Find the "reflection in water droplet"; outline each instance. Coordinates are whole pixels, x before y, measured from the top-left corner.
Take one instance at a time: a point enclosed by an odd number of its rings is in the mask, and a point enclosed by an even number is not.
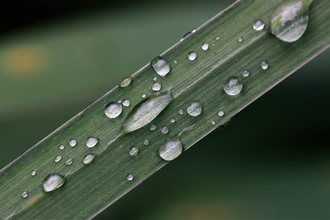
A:
[[[154,91],[160,91],[161,87],[161,84],[159,82],[155,82],[154,84],[153,82],[152,89]]]
[[[124,100],[123,100],[122,104],[124,104],[122,105],[126,107],[130,106],[130,101],[126,99]]]
[[[133,174],[128,174],[127,176],[127,180],[132,181],[134,178]]]
[[[223,90],[229,95],[233,96],[238,95],[241,91],[243,87],[243,84],[242,84],[240,79],[236,77],[230,77],[223,86]]]
[[[298,40],[304,33],[308,25],[309,15],[309,6],[313,0],[290,0],[286,1],[275,10],[272,15],[270,25],[271,33],[281,40],[285,42],[293,42]]]
[[[65,160],[65,165],[69,166],[74,162],[73,158],[69,158],[66,162]]]
[[[162,127],[160,131],[164,134],[167,134],[169,131],[168,127],[164,126],[165,127]]]
[[[263,30],[263,29],[265,25],[262,20],[256,20],[254,24],[253,25],[253,29],[257,31],[259,31]]]
[[[51,192],[63,186],[65,182],[65,178],[61,175],[54,173],[56,174],[51,174],[45,177],[45,178],[42,183],[43,188],[44,192]]]
[[[60,161],[62,158],[63,157],[59,155],[55,157],[54,162],[56,162],[56,163]]]
[[[96,155],[91,153],[89,154],[88,154],[85,156],[84,157],[82,163],[83,161],[83,164],[87,165],[91,163],[92,163],[95,158]]]
[[[188,55],[188,59],[192,61],[196,59],[197,58],[197,54],[194,52],[189,52]]]
[[[157,129],[157,126],[155,124],[151,124],[149,128],[152,132],[153,131]]]
[[[195,117],[200,115],[202,112],[202,107],[200,103],[198,102],[194,102],[190,104],[189,104],[187,108],[187,113],[191,116]]]
[[[224,111],[220,110],[218,113],[219,118],[220,117],[224,116]]]
[[[201,47],[203,51],[204,50],[205,51],[209,49],[209,44],[205,42],[206,43],[203,43]]]
[[[115,103],[111,103],[109,104],[105,107],[105,108],[104,112],[106,116],[112,119],[118,117],[122,112],[122,106],[119,104]]]
[[[86,142],[86,146],[89,148],[91,148],[97,145],[99,140],[97,138],[93,137],[89,137]]]
[[[168,62],[161,57],[159,56],[155,58],[151,61],[151,65],[157,74],[163,77],[167,75],[170,72],[171,68],[169,64],[167,63]]]
[[[244,77],[248,77],[250,73],[248,72],[250,71],[244,70],[242,73],[243,78]]]
[[[63,144],[59,146],[59,149],[63,150],[65,147]]]
[[[139,148],[135,146],[134,146],[130,148],[129,153],[131,156],[137,155],[137,154],[139,150]]]
[[[237,40],[239,43],[243,41],[243,37],[239,37]]]
[[[144,126],[149,123],[161,113],[170,103],[173,99],[173,98],[170,93],[167,93],[167,94],[146,100],[134,107],[134,108],[131,112],[128,117],[123,124],[124,131],[128,133],[136,130]]]
[[[122,80],[119,85],[119,87],[122,87],[123,88],[128,86],[128,84],[129,86],[132,80],[132,77],[130,76],[131,77],[126,77],[123,79]]]
[[[25,191],[21,194],[22,198],[27,198],[28,196],[28,191]]]
[[[149,140],[147,139],[145,140],[144,141],[144,145],[149,145]]]
[[[72,147],[76,146],[77,142],[75,139],[71,139],[69,142],[69,145]]]
[[[179,139],[171,139],[165,143],[160,147],[158,151],[158,155],[164,160],[167,161],[171,161],[178,157],[181,153],[182,153],[183,149],[181,142]]]
[[[33,170],[31,173],[32,176],[36,176],[37,172],[36,170]]]
[[[260,67],[264,70],[268,69],[269,66],[267,62],[265,61],[261,61],[260,63]]]

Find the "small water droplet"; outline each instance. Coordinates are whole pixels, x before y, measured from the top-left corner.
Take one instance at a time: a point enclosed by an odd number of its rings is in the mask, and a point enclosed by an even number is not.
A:
[[[237,40],[239,43],[243,41],[243,37],[239,37]]]
[[[122,106],[119,104],[115,103],[111,103],[109,104],[105,107],[105,108],[104,112],[106,116],[112,119],[118,117],[122,112]]]
[[[261,61],[260,63],[260,67],[264,70],[268,69],[269,65],[266,61]]]
[[[177,60],[174,60],[174,64],[177,64],[178,63]]]
[[[161,57],[159,56],[155,58],[151,61],[151,65],[157,74],[163,77],[167,75],[170,72],[171,68],[167,61]]]
[[[134,179],[134,175],[132,174],[128,174],[127,176],[127,180],[132,181]]]
[[[164,126],[165,127],[162,127],[160,131],[164,134],[167,134],[169,131],[168,127]]]
[[[148,124],[162,112],[170,103],[173,99],[172,95],[168,92],[167,94],[155,97],[155,98],[148,99],[140,103],[136,106],[134,108],[128,116],[123,125],[125,132],[131,132],[136,130]]]
[[[144,141],[144,145],[149,145],[149,140],[147,139],[145,140]]]
[[[187,113],[191,116],[195,117],[200,115],[202,112],[202,107],[200,103],[198,102],[194,102],[190,104],[189,104],[187,108]]]
[[[61,161],[62,157],[62,156],[59,155],[55,157],[54,162],[56,162],[56,163],[60,161]]]
[[[89,137],[86,141],[86,146],[89,148],[91,148],[97,145],[99,140],[97,138],[93,137]]]
[[[72,147],[76,146],[77,142],[75,139],[71,139],[69,142],[69,145]]]
[[[218,36],[217,35],[216,40],[219,40],[221,38]]]
[[[28,191],[25,191],[21,194],[22,198],[27,198],[28,196]]]
[[[146,98],[148,96],[146,94],[142,94],[141,96],[142,98]]]
[[[152,89],[154,91],[160,91],[161,87],[161,84],[159,82],[155,82],[154,84],[153,82]]]
[[[129,153],[131,156],[134,156],[138,154],[139,150],[139,148],[135,146],[134,146],[130,148]]]
[[[59,147],[59,149],[63,150],[65,147],[62,143]]]
[[[117,103],[119,104],[123,101],[120,100],[119,99]]]
[[[197,54],[196,53],[192,51],[193,52],[189,52],[188,55],[188,59],[192,61],[196,59],[197,58]]]
[[[176,120],[172,118],[173,119],[170,119],[171,124],[172,123],[175,123]]]
[[[179,111],[178,109],[178,113],[181,115],[183,115],[184,112],[181,108]]]
[[[220,110],[218,113],[219,118],[220,117],[224,116],[224,111]]]
[[[154,77],[153,80],[154,81],[156,82],[158,80],[157,77]]]
[[[86,155],[85,155],[82,162],[83,162],[83,164],[87,165],[91,163],[92,163],[96,156],[95,154],[91,153]]]
[[[254,24],[253,25],[253,29],[257,31],[259,31],[263,30],[263,29],[265,26],[264,22],[261,20],[256,20]]]
[[[123,87],[122,88],[129,86],[132,80],[132,79],[131,75],[130,77],[127,77],[123,78],[119,85],[119,87]]]
[[[171,139],[169,140],[160,147],[158,151],[158,155],[164,160],[167,161],[171,161],[178,157],[182,152],[183,150],[182,144],[180,140],[176,138],[177,139]]]
[[[47,176],[45,178],[42,183],[43,188],[44,192],[51,192],[63,186],[65,182],[65,178],[61,175],[54,173],[55,174],[50,174]]]
[[[201,47],[203,49],[201,50],[207,51],[209,48],[209,44],[205,42],[206,43],[203,43]]]
[[[211,121],[211,124],[214,125],[217,123],[215,121]]]
[[[36,170],[33,170],[31,173],[32,176],[36,176],[37,172]]]
[[[130,101],[126,99],[124,100],[123,100],[122,104],[124,104],[122,105],[126,107],[130,106]]]
[[[304,33],[308,25],[309,15],[309,6],[313,0],[289,0],[291,1],[286,1],[275,10],[272,15],[270,25],[271,33],[281,40],[285,42],[293,42],[298,40]]]
[[[241,91],[243,87],[243,85],[240,79],[236,77],[230,77],[223,86],[223,90],[229,95],[233,96],[238,95]]]
[[[69,166],[74,162],[73,158],[69,158],[65,163],[65,165]]]
[[[245,70],[242,72],[242,76],[244,77],[248,77],[250,75],[249,71]]]
[[[157,129],[157,126],[155,124],[151,124],[149,128],[151,132],[152,131],[153,131]]]

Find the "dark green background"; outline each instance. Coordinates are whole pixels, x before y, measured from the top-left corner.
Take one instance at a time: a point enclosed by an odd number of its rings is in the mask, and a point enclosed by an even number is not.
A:
[[[329,61],[330,51],[326,51],[238,114],[226,128],[216,130],[178,158],[166,166],[102,213],[95,219],[139,219],[180,218],[191,219],[220,218],[292,218],[325,219],[330,218],[330,157],[329,118],[330,106],[329,100],[330,88]],[[208,1],[175,1],[159,2],[143,1],[136,3],[129,1],[64,1],[45,3],[37,0],[26,2],[17,1],[6,6],[8,10],[12,10],[21,22],[7,22],[2,29],[0,37],[0,167],[3,167],[118,83],[120,79],[131,74],[178,41],[185,33],[199,26],[218,12],[229,5],[231,1],[222,2]],[[12,64],[26,58],[38,66],[29,70],[29,64],[17,70]]]

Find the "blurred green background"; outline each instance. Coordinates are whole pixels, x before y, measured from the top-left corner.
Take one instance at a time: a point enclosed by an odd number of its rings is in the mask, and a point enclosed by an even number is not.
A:
[[[166,166],[99,215],[95,219],[192,219],[283,218],[330,219],[330,140],[329,135],[330,51],[327,50],[234,117],[233,121],[225,129],[217,129],[177,159]],[[51,2],[35,1],[15,1],[5,7],[20,19],[5,24],[0,33],[0,167],[3,167],[117,84],[124,77],[130,75],[178,41],[185,33],[197,27],[229,5],[233,1],[207,1],[203,0],[157,1],[77,1],[73,0]]]

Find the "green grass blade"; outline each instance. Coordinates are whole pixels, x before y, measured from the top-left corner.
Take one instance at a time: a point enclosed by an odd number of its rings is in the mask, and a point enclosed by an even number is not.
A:
[[[170,64],[172,68],[170,73],[164,77],[158,76],[150,66],[146,66],[133,75],[132,83],[128,87],[122,88],[116,87],[87,108],[1,171],[0,208],[1,218],[13,217],[31,219],[42,219],[48,217],[66,219],[91,217],[126,193],[167,163],[156,154],[168,139],[180,140],[185,150],[216,128],[226,122],[242,109],[330,45],[330,30],[329,11],[323,9],[330,8],[329,1],[314,1],[310,8],[310,21],[305,34],[295,43],[284,43],[266,31],[269,26],[270,15],[281,3],[277,1],[244,1],[238,2],[211,20],[181,42],[177,44],[162,55]],[[150,131],[148,120],[136,120],[144,126],[136,130],[126,124],[132,122],[131,116],[138,112],[146,112],[143,104],[142,94],[149,96],[148,101],[153,101],[151,88],[155,76],[161,84],[165,104],[157,102],[161,107],[155,112],[152,123],[158,127],[155,131]],[[67,177],[64,186],[51,193],[43,193],[42,188],[42,180],[51,173],[57,173]],[[117,118],[109,119],[104,114],[104,108],[110,103],[129,98],[131,105],[123,108],[123,112]],[[237,96],[229,96],[223,92],[222,86],[231,75],[242,78],[243,89]],[[186,109],[192,102],[199,102],[202,107],[202,113],[195,117],[188,116]],[[256,31],[251,28],[256,19],[262,19],[266,25],[265,31]],[[89,153],[97,154],[95,161],[89,165],[82,165],[82,158]],[[84,145],[89,136],[97,137],[99,141],[95,147],[89,148]],[[138,146],[140,150],[136,156],[130,156],[129,151],[132,146]],[[186,58],[191,51],[197,52],[197,59],[192,61]],[[260,62],[266,60],[270,67],[266,70],[260,69]],[[205,42],[209,43],[210,49],[204,52],[200,46]],[[78,144],[72,148],[67,142],[71,139],[76,139]],[[243,78],[241,74],[246,68],[251,75]],[[55,164],[54,160],[57,155],[62,155],[62,160]],[[169,132],[161,132],[161,127],[169,127]],[[20,197],[25,190],[30,194],[25,198]],[[127,180],[128,173],[135,175],[131,181]],[[70,166],[64,163],[73,157],[73,162]],[[37,170],[37,176],[31,176],[31,170]],[[220,110],[225,111],[222,117],[217,116]],[[59,147],[63,143],[65,147],[62,151]],[[171,101],[167,98],[170,92]],[[243,40],[238,42],[240,36]]]

